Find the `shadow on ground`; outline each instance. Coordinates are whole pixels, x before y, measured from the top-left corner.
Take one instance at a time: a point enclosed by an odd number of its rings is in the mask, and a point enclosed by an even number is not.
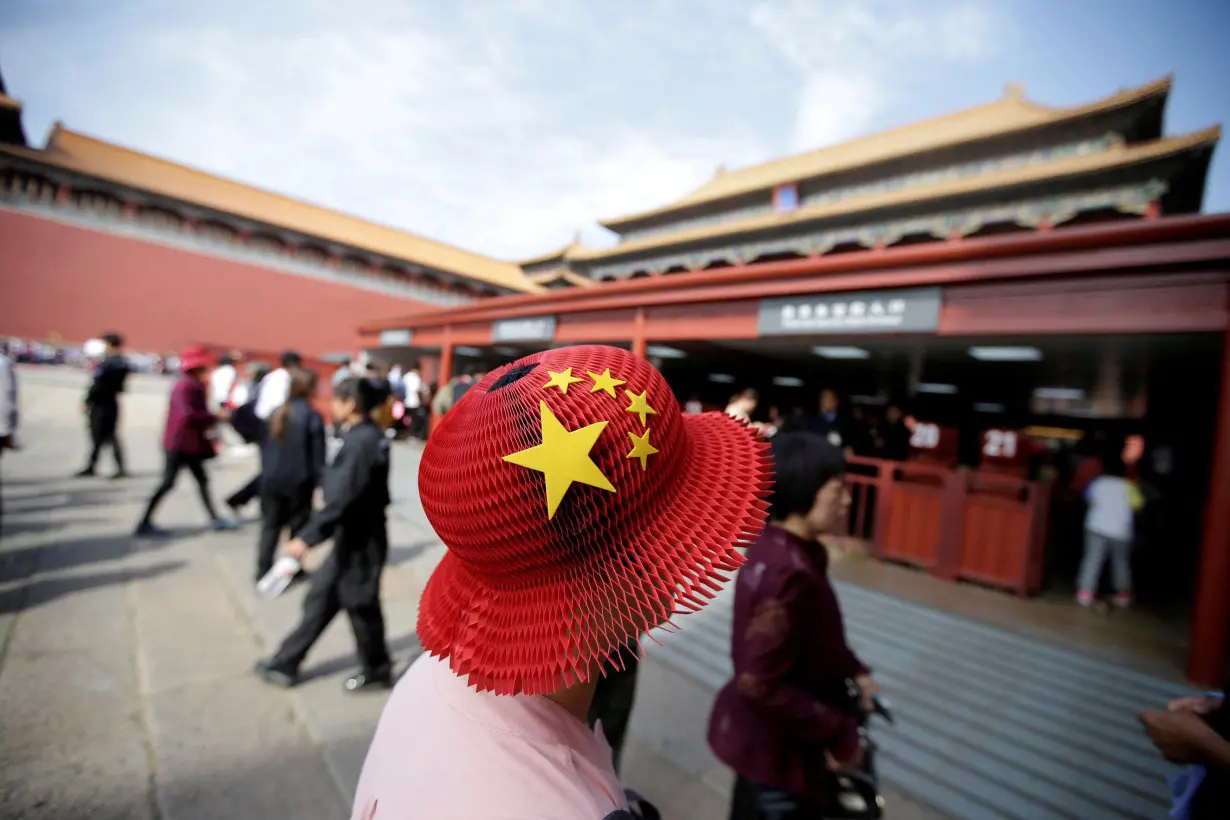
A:
[[[319,662],[306,665],[300,677],[300,683],[321,678],[357,671],[359,662],[356,654],[348,653],[344,655],[337,655]],[[416,634],[412,633],[389,641],[389,651],[393,658],[394,669],[399,674],[419,657],[424,651]]]
[[[413,560],[429,549],[437,545],[438,541],[429,539],[402,546],[395,546],[390,548],[387,562],[391,565],[399,565]]]
[[[60,597],[96,588],[156,577],[178,570],[186,564],[181,561],[168,561],[142,568],[125,569],[81,575],[41,579],[0,592],[0,615],[15,613],[46,604]]]
[[[16,549],[0,553],[0,582],[20,580],[39,572],[49,572],[70,569],[90,564],[118,560],[137,552],[153,551],[179,538],[195,535],[203,532],[202,528],[185,528],[168,530],[168,537],[155,539],[136,539],[128,535],[90,536],[46,545]],[[4,528],[7,534],[9,525],[7,521]]]

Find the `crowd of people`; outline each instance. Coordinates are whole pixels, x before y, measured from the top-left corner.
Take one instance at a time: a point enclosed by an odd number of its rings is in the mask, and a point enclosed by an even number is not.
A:
[[[253,577],[269,574],[278,554],[299,561],[315,546],[333,540],[328,560],[310,574],[300,623],[254,672],[270,685],[294,686],[310,649],[332,619],[345,610],[354,632],[361,668],[344,682],[351,693],[390,688],[395,678],[380,602],[380,577],[388,556],[389,437],[398,402],[408,418],[435,408],[442,418],[422,452],[419,485],[424,511],[448,551],[423,590],[417,632],[425,651],[405,672],[385,708],[364,765],[355,797],[355,818],[540,816],[611,819],[655,816],[645,799],[622,788],[616,768],[642,641],[650,630],[703,606],[725,574],[736,570],[732,641],[733,675],[715,698],[707,743],[736,774],[731,820],[877,816],[874,801],[855,814],[844,791],[857,775],[874,782],[863,718],[876,704],[880,688],[846,639],[841,608],[828,577],[827,539],[845,525],[851,501],[845,477],[848,455],[861,446],[896,447],[893,409],[871,423],[842,415],[838,395],[826,390],[817,412],[753,425],[757,395],[743,390],[724,413],[681,412],[668,384],[650,363],[619,348],[580,346],[538,353],[486,375],[468,373],[431,394],[417,372],[345,367],[334,378],[329,422],[314,406],[320,379],[291,351],[274,371],[244,375],[235,360],[194,345],[178,352],[181,375],[172,388],[163,438],[165,469],[135,533],[158,538],[153,515],[184,467],[194,476],[211,527],[233,528],[211,501],[207,463],[218,452],[221,429],[260,451],[260,474],[226,502],[235,513],[258,498],[262,510]],[[1230,712],[1212,695],[1178,701],[1139,717],[1162,755],[1191,766],[1175,784],[1177,815],[1197,820],[1230,816]],[[122,338],[110,333],[85,400],[92,453],[80,476],[95,475],[101,449],[110,445],[121,477],[125,470],[116,426],[125,379]],[[17,386],[11,359],[0,354],[0,452],[15,443]],[[1109,510],[1137,503],[1111,468],[1088,492]],[[1101,532],[1103,554],[1114,554],[1122,532]],[[341,442],[330,459],[330,421]],[[607,724],[615,725],[615,752],[607,742]]]

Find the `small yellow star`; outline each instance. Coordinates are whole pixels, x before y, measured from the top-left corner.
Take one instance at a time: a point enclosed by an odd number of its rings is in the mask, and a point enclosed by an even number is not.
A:
[[[630,431],[628,434],[633,442],[633,449],[627,456],[627,458],[639,458],[641,462],[643,470],[647,470],[647,461],[649,456],[655,454],[660,453],[658,449],[652,446],[649,442],[649,438],[651,431],[647,429],[640,437]]]
[[[577,482],[613,492],[617,491],[590,457],[590,452],[608,423],[603,420],[572,431],[567,430],[544,402],[540,400],[540,412],[542,444],[503,457],[504,461],[543,473],[545,478],[548,519],[553,517],[571,485]]]
[[[567,368],[561,372],[548,371],[550,378],[548,382],[543,385],[543,389],[548,389],[552,387],[559,388],[561,393],[566,394],[568,388],[571,384],[583,381],[581,378],[572,376],[572,368]]]
[[[638,395],[628,390],[624,391],[631,404],[625,411],[639,415],[642,426],[646,426],[647,422],[647,415],[656,415],[656,411],[650,406],[647,400],[647,390]]]
[[[609,367],[601,374],[597,374],[592,372],[588,372],[589,377],[594,380],[594,385],[591,389],[591,392],[606,391],[612,398],[616,398],[615,388],[626,383],[626,382],[615,378],[611,375]]]

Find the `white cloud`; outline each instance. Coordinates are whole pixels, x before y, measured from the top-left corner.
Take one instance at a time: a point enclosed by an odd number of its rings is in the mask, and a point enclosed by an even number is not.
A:
[[[821,3],[804,0],[759,3],[750,14],[751,25],[796,69],[799,82],[790,150],[803,152],[864,134],[892,102],[891,76],[895,70],[912,61],[978,61],[994,51],[995,21],[987,5],[965,2],[941,6],[916,4],[907,0],[843,0]]]
[[[31,0],[20,1],[0,16],[0,47],[11,92],[26,99],[28,131],[40,135],[53,118],[103,138],[492,255],[523,259],[562,245],[580,228],[592,244],[612,241],[594,221],[664,204],[708,180],[717,165],[738,166],[845,138],[869,130],[892,100],[886,69],[912,57],[943,60],[981,59],[994,18],[956,0],[937,12],[899,0],[873,6],[855,1],[705,4],[703,13],[658,0],[637,5],[593,0],[368,0],[353,7],[319,0],[221,0],[202,6],[120,0],[71,15]]]

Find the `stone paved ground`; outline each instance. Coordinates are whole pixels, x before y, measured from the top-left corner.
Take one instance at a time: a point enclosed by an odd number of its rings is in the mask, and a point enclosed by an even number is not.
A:
[[[0,544],[0,816],[10,820],[209,820],[264,817],[312,820],[345,818],[366,748],[383,704],[383,696],[347,697],[339,685],[354,659],[346,620],[335,622],[307,663],[308,682],[289,693],[263,686],[250,675],[251,664],[281,638],[298,617],[302,588],[270,603],[252,593],[255,527],[222,534],[201,531],[204,515],[188,475],[166,500],[158,521],[176,533],[168,542],[139,542],[128,537],[162,464],[158,447],[167,383],[151,377],[137,378],[124,402],[123,434],[134,478],[127,481],[67,478],[83,461],[86,443],[79,403],[84,378],[69,371],[23,371],[23,450],[3,456],[4,534]],[[644,666],[625,764],[626,779],[660,805],[667,820],[724,818],[729,776],[706,755],[703,722],[712,694],[650,660]],[[416,500],[417,445],[400,443],[395,449],[394,509],[390,519],[392,554],[383,592],[390,642],[399,661],[410,661],[418,651],[413,629],[421,585],[443,553]],[[210,467],[216,499],[243,483],[254,468],[250,459],[221,459]],[[935,816],[892,795],[894,819]]]

